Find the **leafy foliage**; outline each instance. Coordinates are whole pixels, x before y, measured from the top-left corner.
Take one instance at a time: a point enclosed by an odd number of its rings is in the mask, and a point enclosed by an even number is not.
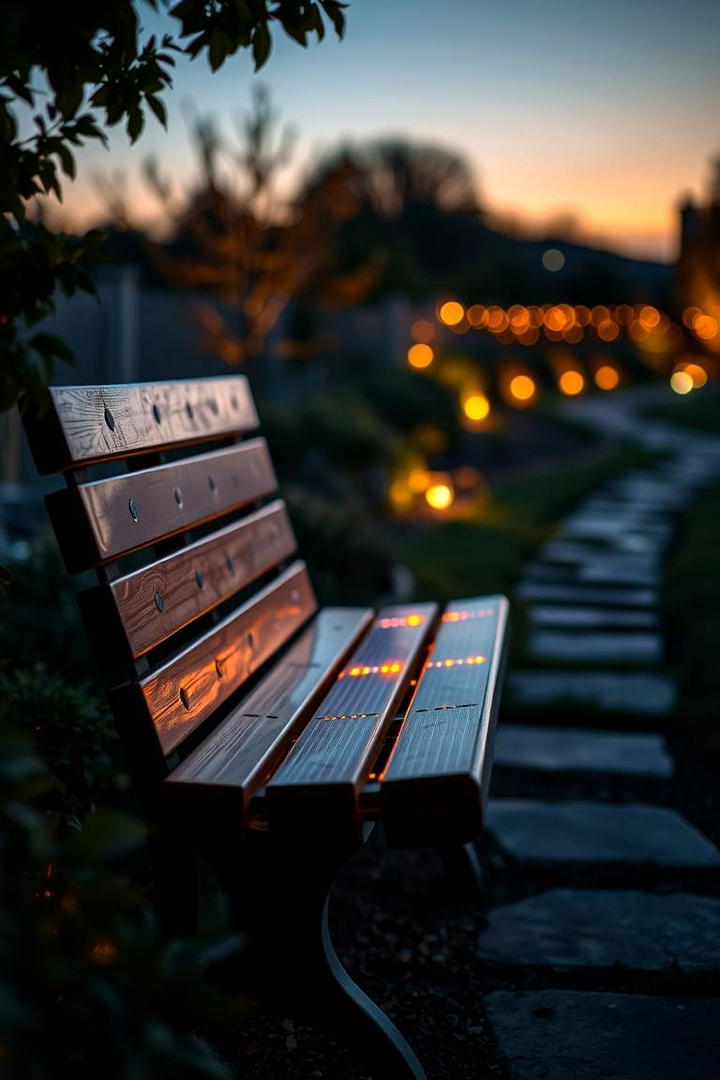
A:
[[[51,1080],[70,1071],[79,1080],[92,1080],[101,1074],[129,1080],[185,1076],[229,1080],[230,1072],[197,1030],[237,1009],[236,1003],[213,992],[197,975],[201,943],[179,942],[160,949],[149,915],[143,889],[127,878],[120,860],[142,838],[142,828],[134,818],[106,808],[88,816],[82,826],[46,809],[53,801],[54,779],[35,754],[33,744],[6,698],[0,707],[0,841],[5,869],[0,877],[0,1034],[4,1075],[10,1080]]]
[[[231,1073],[199,1031],[219,1021],[236,1019],[243,1003],[216,992],[197,975],[202,960],[223,955],[236,944],[219,930],[196,941],[160,946],[149,906],[149,867],[144,851],[145,826],[124,808],[131,804],[119,743],[104,697],[88,679],[91,669],[72,591],[57,556],[41,550],[25,563],[10,566],[2,577],[0,708],[0,957],[0,1057],[3,1075],[12,1080],[51,1080],[70,1071],[80,1080],[106,1075],[127,1080],[189,1076],[217,1080],[229,1080]]]
[[[79,612],[75,592],[53,542],[38,548],[31,559],[14,564],[6,570],[7,578],[0,593],[0,666],[12,671],[41,669],[62,674],[65,679],[86,683],[92,680],[96,669]],[[100,694],[99,688],[95,687],[96,696]]]
[[[61,676],[43,671],[30,672],[21,670],[0,677],[0,696],[19,721],[33,734],[38,753],[54,777],[52,810],[78,822],[105,800],[111,799],[124,782],[124,774],[119,767],[121,756],[119,741],[105,701],[96,695],[89,683],[69,684]]]
[[[340,37],[344,30],[344,5],[337,0],[198,0],[182,0],[167,10],[177,28],[159,39],[144,34],[133,0],[51,6],[39,17],[34,6],[11,0],[3,8],[3,31],[0,47],[0,350],[4,361],[0,370],[0,408],[9,408],[23,389],[33,394],[52,373],[57,361],[71,359],[66,345],[45,333],[26,340],[26,329],[53,310],[53,296],[57,288],[69,295],[78,290],[95,291],[86,266],[99,258],[99,237],[94,232],[83,238],[52,234],[40,224],[27,221],[28,201],[51,194],[62,200],[62,177],[75,178],[75,151],[90,141],[107,142],[106,129],[122,124],[132,143],[142,134],[148,110],[164,126],[167,118],[162,95],[172,86],[173,55],[204,56],[213,72],[240,49],[250,49],[256,70],[265,63],[271,51],[273,22],[303,47],[312,36],[323,38],[327,20]],[[22,112],[30,112],[33,133],[27,135],[21,121]],[[146,0],[155,9],[158,0]]]

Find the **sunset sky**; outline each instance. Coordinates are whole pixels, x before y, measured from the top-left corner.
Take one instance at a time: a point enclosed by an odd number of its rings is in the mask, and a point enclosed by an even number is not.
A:
[[[707,178],[709,157],[720,151],[720,3],[703,0],[616,0],[513,0],[354,0],[347,12],[347,35],[341,44],[330,38],[306,51],[277,37],[270,61],[259,77],[270,89],[283,118],[298,128],[297,167],[341,140],[393,134],[442,143],[465,154],[475,169],[481,198],[491,210],[516,214],[533,223],[572,210],[589,233],[623,252],[671,258],[674,253],[677,198],[688,189],[700,194]],[[230,132],[233,112],[247,108],[252,77],[248,55],[239,54],[213,76],[204,61],[179,63],[174,89],[168,97],[170,123],[166,134],[151,117],[147,132],[132,151],[121,133],[113,135],[110,154],[94,147],[80,156],[80,180],[66,192],[67,213],[76,222],[93,220],[102,209],[90,175],[95,171],[124,170],[138,220],[147,221],[158,213],[139,175],[142,158],[153,152],[180,181],[190,182],[193,169],[182,105],[192,98],[201,111],[215,113]],[[142,5],[142,17],[149,31],[163,30],[163,18]]]

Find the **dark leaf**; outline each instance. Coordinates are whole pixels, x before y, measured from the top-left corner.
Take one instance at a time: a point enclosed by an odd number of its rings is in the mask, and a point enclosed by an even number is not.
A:
[[[254,63],[256,72],[264,65],[268,58],[271,50],[271,38],[267,26],[263,23],[259,23],[256,28],[253,36],[252,49]]]
[[[162,100],[151,94],[147,94],[146,97],[146,101],[154,114],[163,127],[167,128],[167,117],[165,105]]]

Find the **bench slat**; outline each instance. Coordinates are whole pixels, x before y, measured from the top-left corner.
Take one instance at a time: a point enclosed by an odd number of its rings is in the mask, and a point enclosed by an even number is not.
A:
[[[193,644],[138,684],[157,733],[164,754],[168,755],[293,635],[314,612],[317,605],[304,563],[296,562],[289,569]]]
[[[258,419],[246,377],[239,375],[199,380],[104,386],[52,387],[48,390],[44,412],[39,414],[26,410],[23,417],[38,470],[43,474],[144,452],[216,438],[253,430],[258,426]]]
[[[436,604],[381,608],[369,632],[347,662],[330,692],[320,705],[283,763],[267,785],[270,825],[286,832],[301,832],[312,842],[324,846],[355,842],[360,828],[358,794],[421,655],[437,612]]]
[[[370,623],[373,613],[371,609],[326,608],[321,611],[296,643],[266,677],[166,779],[161,795],[164,812],[174,820],[184,820],[191,824],[219,823],[230,820],[240,824],[245,816],[253,792],[265,782],[317,703],[360,635]]]
[[[206,522],[273,492],[277,483],[265,440],[258,438],[238,445],[117,477],[80,485],[49,495],[46,501],[68,568],[75,571],[112,560],[191,527]]]
[[[283,501],[277,500],[266,507],[142,569],[118,579],[112,583],[110,590],[134,657],[138,657],[166,639],[200,615],[210,610],[291,555],[296,549],[295,539]]]
[[[397,846],[419,846],[470,841],[480,832],[489,781],[495,717],[499,701],[509,602],[502,596],[493,596],[453,602],[443,614],[439,631],[381,781],[381,804],[388,842]]]

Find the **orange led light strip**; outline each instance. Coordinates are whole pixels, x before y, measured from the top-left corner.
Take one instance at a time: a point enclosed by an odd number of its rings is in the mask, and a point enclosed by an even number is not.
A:
[[[402,670],[403,664],[396,662],[379,665],[367,666],[355,666],[349,669],[342,671],[338,676],[338,680],[347,677],[354,677],[366,676],[372,674],[380,674],[385,675],[398,673]]]
[[[388,617],[378,620],[374,625],[382,629],[404,627],[412,627],[422,625],[424,621],[423,616],[416,614],[412,614],[402,617]]]
[[[458,611],[454,610],[445,612],[442,616],[442,622],[458,622],[467,620],[468,619],[493,617],[496,613],[494,608],[481,608],[474,611]]]
[[[487,662],[488,657],[484,655],[477,655],[464,658],[450,658],[442,660],[429,661],[427,665],[427,669],[434,668],[448,668],[460,665],[468,665],[481,664]]]

